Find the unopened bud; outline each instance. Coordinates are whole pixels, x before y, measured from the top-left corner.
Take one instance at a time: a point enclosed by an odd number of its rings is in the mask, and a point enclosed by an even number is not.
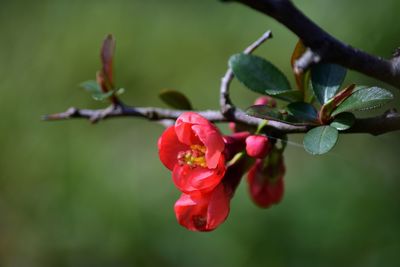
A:
[[[272,108],[275,108],[277,105],[276,100],[269,96],[262,96],[258,98],[257,98],[254,103],[256,105],[266,105]]]
[[[246,138],[246,151],[249,156],[255,158],[265,158],[269,152],[271,147],[269,141],[269,140],[266,136],[262,135],[252,135]]]

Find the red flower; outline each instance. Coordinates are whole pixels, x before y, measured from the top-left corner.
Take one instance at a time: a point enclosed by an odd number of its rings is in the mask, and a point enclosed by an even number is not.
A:
[[[246,151],[249,156],[255,158],[265,158],[270,151],[271,150],[271,146],[269,140],[266,136],[262,135],[251,135],[246,138]]]
[[[181,196],[175,204],[175,212],[178,222],[183,226],[192,231],[212,231],[225,221],[229,213],[230,207],[230,201],[246,169],[246,158],[242,158],[228,168],[222,182],[210,192],[203,193],[199,191],[196,191],[189,194],[182,194]]]
[[[285,172],[285,168],[283,159],[282,152],[277,151],[273,150],[269,156],[265,160],[257,159],[255,163],[251,168],[247,176],[248,180],[250,194],[253,201],[258,205],[265,208],[269,207],[270,205],[279,203],[282,198],[284,191],[284,183],[283,179]]]
[[[200,115],[193,112],[186,112],[179,116],[174,126],[170,127],[163,133],[158,142],[159,155],[160,159],[165,166],[172,171],[173,180],[178,189],[185,193],[189,193],[199,190],[203,193],[210,191],[219,184],[225,172],[225,161],[223,153],[225,145],[222,136],[216,127]]]
[[[213,230],[223,222],[224,222],[229,212],[230,197],[225,192],[223,184],[221,183],[210,192],[204,194],[198,191],[190,194],[182,194],[178,201],[175,204],[175,212],[178,222],[183,226],[192,231],[209,231]]]

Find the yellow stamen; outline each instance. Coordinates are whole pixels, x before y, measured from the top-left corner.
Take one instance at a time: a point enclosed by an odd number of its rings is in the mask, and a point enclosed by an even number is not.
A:
[[[197,145],[192,145],[188,151],[182,151],[182,152],[178,154],[178,161],[180,165],[186,164],[193,168],[196,167],[201,167],[206,168],[207,166],[206,160],[205,158],[206,148],[205,146]]]

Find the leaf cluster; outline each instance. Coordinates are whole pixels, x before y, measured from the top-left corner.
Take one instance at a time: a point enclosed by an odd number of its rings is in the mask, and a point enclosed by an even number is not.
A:
[[[389,91],[380,87],[358,86],[351,84],[343,88],[342,85],[348,70],[338,65],[321,63],[314,65],[311,69],[304,73],[295,74],[296,87],[292,88],[286,76],[275,66],[267,60],[258,56],[241,53],[230,56],[229,65],[237,79],[249,90],[281,100],[284,104],[276,108],[265,105],[255,105],[247,108],[247,115],[268,120],[279,121],[295,125],[305,125],[311,128],[304,137],[303,143],[306,151],[314,155],[323,154],[331,150],[338,141],[339,132],[350,129],[356,121],[355,111],[371,110],[380,107],[393,99],[393,94]],[[291,60],[292,66],[305,49],[303,44],[299,41],[293,53]]]

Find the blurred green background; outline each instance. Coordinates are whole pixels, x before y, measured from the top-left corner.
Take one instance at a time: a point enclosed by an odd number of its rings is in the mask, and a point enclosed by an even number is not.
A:
[[[296,37],[274,21],[239,4],[223,4],[215,0],[158,1],[152,0],[79,1],[75,0],[23,1],[0,0],[0,250],[0,267],[27,266],[342,266],[400,266],[400,209],[399,132],[376,137],[365,135],[342,136],[334,151],[325,156],[311,157],[299,146],[302,136],[293,136],[286,153],[287,168],[285,197],[282,203],[267,210],[258,209],[249,199],[245,182],[240,186],[232,204],[229,219],[212,233],[193,233],[179,226],[174,216],[173,205],[179,194],[172,184],[169,173],[158,160],[156,142],[163,129],[160,125],[137,119],[115,119],[93,125],[83,120],[56,122],[41,122],[40,115],[64,110],[70,106],[93,108],[103,107],[107,103],[98,103],[76,85],[83,81],[93,79],[99,64],[99,47],[106,33],[113,33],[117,38],[116,72],[117,85],[128,89],[122,97],[126,103],[141,106],[164,106],[156,96],[160,89],[169,88],[181,90],[191,98],[196,108],[218,108],[219,79],[225,73],[228,56],[241,50],[268,29],[273,30],[275,38],[258,50],[257,54],[266,57],[287,73],[291,80],[289,58],[296,41]],[[398,22],[399,0],[383,0],[378,4],[372,0],[294,1],[303,11],[324,28],[342,40],[372,53],[387,57],[400,43]],[[250,105],[256,96],[235,82],[233,88],[233,99],[241,108]],[[351,71],[347,80],[372,85],[383,85]]]

